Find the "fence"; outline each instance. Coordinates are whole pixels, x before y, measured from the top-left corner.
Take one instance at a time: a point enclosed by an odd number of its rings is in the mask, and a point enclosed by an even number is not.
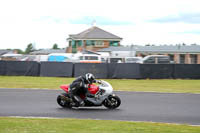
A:
[[[15,76],[39,76],[40,70],[40,64],[36,62],[31,61],[27,62],[13,61],[0,61],[0,75]]]
[[[146,78],[155,79],[175,79],[179,78],[184,79],[200,79],[200,64],[145,64],[123,63],[73,63],[75,64],[68,62],[40,62],[42,63],[34,62],[12,61],[0,61],[0,75],[15,76],[36,76],[59,77],[76,77],[82,75],[89,72],[94,74],[96,78],[106,78],[115,79],[113,78],[122,79],[148,79]]]

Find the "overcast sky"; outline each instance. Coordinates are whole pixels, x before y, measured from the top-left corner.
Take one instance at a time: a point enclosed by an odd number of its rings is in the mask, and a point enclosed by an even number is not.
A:
[[[95,20],[98,27],[123,38],[122,45],[127,45],[136,44],[140,45],[151,44],[169,44],[184,43],[188,44],[195,43],[200,44],[200,0],[0,0],[0,49],[4,49],[11,48],[11,49],[18,48],[24,50],[29,43],[33,43],[37,49],[44,48],[51,48],[56,42],[61,49],[65,47],[69,44],[65,41],[69,34],[77,34],[91,27],[92,22]]]

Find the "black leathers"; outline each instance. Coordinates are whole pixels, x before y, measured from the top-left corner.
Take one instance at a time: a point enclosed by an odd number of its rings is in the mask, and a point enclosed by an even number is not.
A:
[[[70,85],[69,93],[70,97],[72,97],[74,101],[78,103],[80,105],[78,105],[79,107],[82,103],[83,105],[83,101],[80,97],[80,94],[83,93],[83,94],[87,94],[89,93],[88,90],[88,83],[85,78],[84,76],[81,76],[79,77],[73,81]]]

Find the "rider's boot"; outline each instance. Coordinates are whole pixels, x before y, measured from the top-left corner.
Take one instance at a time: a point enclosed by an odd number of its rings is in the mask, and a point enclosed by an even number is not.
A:
[[[79,104],[80,108],[81,107],[85,106],[85,102],[82,100]]]
[[[76,97],[71,93],[69,93],[70,98],[71,100],[70,101],[70,105],[73,107],[78,107],[79,105],[74,97]]]
[[[73,97],[77,107],[79,106],[83,107],[85,104],[83,100],[78,96],[75,96]]]

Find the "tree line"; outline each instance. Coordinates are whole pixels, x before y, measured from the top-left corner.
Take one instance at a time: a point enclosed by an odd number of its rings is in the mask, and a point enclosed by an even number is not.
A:
[[[20,49],[13,49],[16,50],[18,54],[28,54],[32,52],[36,51],[36,50],[33,44],[31,43],[29,44],[28,44],[25,50],[26,51],[24,51]],[[52,49],[60,49],[58,46],[58,44],[54,44],[52,47]],[[10,49],[9,49],[7,50],[12,50]]]

